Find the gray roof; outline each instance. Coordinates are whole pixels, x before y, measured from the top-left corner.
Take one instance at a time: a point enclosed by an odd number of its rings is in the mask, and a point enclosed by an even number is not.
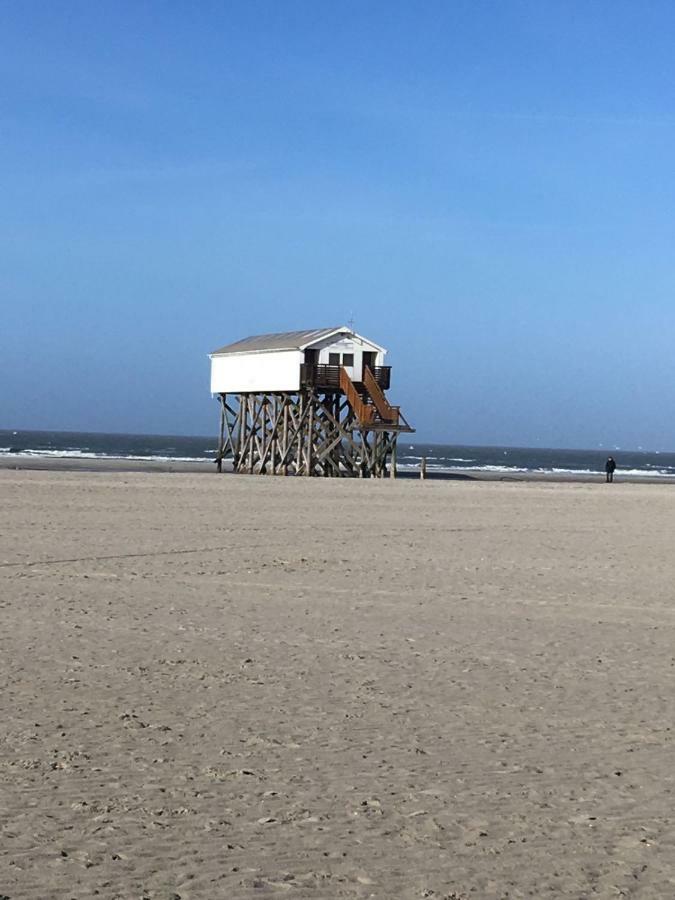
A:
[[[303,349],[318,341],[341,331],[349,334],[353,333],[349,328],[337,326],[338,327],[251,336],[222,347],[214,351],[212,355],[221,355],[238,353],[283,350],[296,350]]]

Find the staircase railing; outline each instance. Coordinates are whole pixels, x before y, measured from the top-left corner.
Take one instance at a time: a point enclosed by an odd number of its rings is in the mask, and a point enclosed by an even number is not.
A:
[[[371,398],[382,420],[387,423],[398,424],[400,411],[398,407],[392,406],[387,399],[377,382],[371,370],[368,366],[364,366],[363,373],[363,383]]]
[[[375,407],[365,403],[356,388],[349,375],[344,367],[340,367],[340,387],[346,396],[348,401],[361,425],[367,425],[372,424],[375,414]]]

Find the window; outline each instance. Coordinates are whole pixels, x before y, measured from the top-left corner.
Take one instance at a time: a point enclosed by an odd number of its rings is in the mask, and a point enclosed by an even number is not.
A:
[[[354,363],[354,353],[344,353],[342,356],[342,362],[343,366],[348,367],[352,367]]]
[[[340,366],[340,353],[329,353],[329,366]]]

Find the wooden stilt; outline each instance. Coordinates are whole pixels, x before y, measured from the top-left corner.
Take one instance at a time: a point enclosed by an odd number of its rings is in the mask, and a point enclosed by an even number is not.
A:
[[[314,395],[311,391],[308,399],[309,405],[308,428],[308,438],[306,444],[306,471],[305,473],[308,477],[312,475],[313,465],[314,435]]]
[[[220,403],[220,422],[219,439],[216,460],[217,472],[222,473],[222,464],[224,453],[224,440],[226,415],[225,404],[225,395],[221,394],[219,397]]]
[[[289,401],[286,397],[283,402],[284,403],[283,414],[282,439],[281,456],[282,454],[281,469],[281,475],[288,476],[288,464],[287,459],[289,432]]]
[[[269,402],[267,397],[264,397],[261,404],[261,431],[260,464],[260,473],[265,475],[265,471],[268,443],[268,424]]]
[[[297,476],[298,475],[302,474],[303,458],[303,442],[301,430],[298,427],[297,432],[297,443],[296,466],[295,471]],[[301,392],[299,403],[299,417],[301,421],[304,419],[304,415],[306,402],[305,395]]]
[[[256,405],[254,400],[250,400],[249,407],[250,429],[248,437],[249,445],[249,474],[253,474],[255,462],[255,446],[254,448],[256,432],[255,424],[257,417],[255,410]]]

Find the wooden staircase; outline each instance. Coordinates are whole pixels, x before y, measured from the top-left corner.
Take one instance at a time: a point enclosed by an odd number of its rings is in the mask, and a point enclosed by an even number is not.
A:
[[[367,426],[373,424],[375,413],[375,408],[373,404],[368,404],[355,384],[351,379],[345,368],[341,366],[340,371],[340,388],[346,396],[348,401],[354,412],[360,425]]]
[[[340,367],[340,388],[344,393],[358,420],[360,425],[369,428],[375,427],[397,429],[401,427],[401,416],[399,407],[392,406],[388,401],[369,368],[364,366],[364,377],[363,382],[353,382],[345,368]],[[410,430],[409,426],[405,422],[405,430]]]
[[[400,408],[392,406],[388,401],[384,393],[376,381],[370,368],[365,365],[364,370],[363,385],[365,389],[376,409],[378,415],[382,422],[389,424],[398,425],[400,417]]]

